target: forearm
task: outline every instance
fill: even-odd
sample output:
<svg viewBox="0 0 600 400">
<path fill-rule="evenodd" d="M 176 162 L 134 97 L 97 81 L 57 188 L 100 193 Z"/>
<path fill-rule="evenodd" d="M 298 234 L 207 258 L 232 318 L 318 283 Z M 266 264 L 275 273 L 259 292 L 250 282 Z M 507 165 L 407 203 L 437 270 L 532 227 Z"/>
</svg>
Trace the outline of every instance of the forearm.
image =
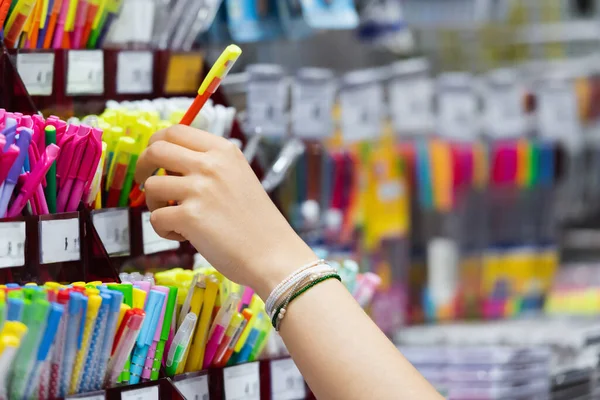
<svg viewBox="0 0 600 400">
<path fill-rule="evenodd" d="M 417 400 L 440 399 L 441 397 L 432 387 L 399 352 L 356 303 L 343 285 L 336 280 L 331 279 L 314 287 L 296 299 L 288 308 L 284 319 L 281 323 L 280 333 L 290 353 L 311 389 L 319 400 L 340 399 L 413 399 Z"/>
</svg>

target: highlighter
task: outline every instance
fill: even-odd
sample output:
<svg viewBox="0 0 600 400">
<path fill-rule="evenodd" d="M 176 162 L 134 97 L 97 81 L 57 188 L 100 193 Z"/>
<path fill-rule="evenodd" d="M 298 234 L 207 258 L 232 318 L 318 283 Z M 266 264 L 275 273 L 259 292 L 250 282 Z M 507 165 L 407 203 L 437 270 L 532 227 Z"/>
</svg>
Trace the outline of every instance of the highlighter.
<svg viewBox="0 0 600 400">
<path fill-rule="evenodd" d="M 206 280 L 206 289 L 204 297 L 204 305 L 203 305 L 199 323 L 192 341 L 189 355 L 187 361 L 186 360 L 185 372 L 190 372 L 197 371 L 202 369 L 202 362 L 204 355 L 207 337 L 218 292 L 219 284 L 218 280 L 213 276 L 208 276 Z"/>
<path fill-rule="evenodd" d="M 228 349 L 237 335 L 239 338 L 240 331 L 244 328 L 240 328 L 245 320 L 244 315 L 238 312 L 233 316 L 230 324 L 226 331 L 224 336 L 216 351 L 213 359 L 212 366 L 218 367 L 223 359 Z"/>
<path fill-rule="evenodd" d="M 216 351 L 224 337 L 233 317 L 236 313 L 240 297 L 236 294 L 231 294 L 226 303 L 221 307 L 212 325 L 211 330 L 207 337 L 202 368 L 206 369 L 212 364 Z"/>
</svg>

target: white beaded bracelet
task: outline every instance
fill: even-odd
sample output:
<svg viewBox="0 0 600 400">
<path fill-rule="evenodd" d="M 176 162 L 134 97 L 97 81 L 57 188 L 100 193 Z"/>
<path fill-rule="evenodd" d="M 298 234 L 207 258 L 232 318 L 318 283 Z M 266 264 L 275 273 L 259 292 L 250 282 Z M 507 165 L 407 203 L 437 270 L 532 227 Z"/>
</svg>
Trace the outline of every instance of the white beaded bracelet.
<svg viewBox="0 0 600 400">
<path fill-rule="evenodd" d="M 298 269 L 291 274 L 276 286 L 272 291 L 265 303 L 265 309 L 267 310 L 273 307 L 273 303 L 277 297 L 289 282 L 296 274 L 300 273 L 305 270 L 314 266 L 326 262 L 322 259 L 320 259 L 309 263 L 308 263 Z"/>
</svg>

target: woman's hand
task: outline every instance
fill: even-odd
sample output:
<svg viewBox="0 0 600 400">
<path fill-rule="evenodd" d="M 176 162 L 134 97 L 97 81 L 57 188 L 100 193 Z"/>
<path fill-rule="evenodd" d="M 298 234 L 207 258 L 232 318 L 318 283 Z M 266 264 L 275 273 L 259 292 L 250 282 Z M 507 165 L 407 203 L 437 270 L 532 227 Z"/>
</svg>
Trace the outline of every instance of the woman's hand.
<svg viewBox="0 0 600 400">
<path fill-rule="evenodd" d="M 148 208 L 151 212 L 151 223 L 158 234 L 164 238 L 181 241 L 187 240 L 216 268 L 230 279 L 238 283 L 251 286 L 265 300 L 273 287 L 302 265 L 316 259 L 314 253 L 298 236 L 273 204 L 237 146 L 225 139 L 187 126 L 177 125 L 153 134 L 146 150 L 142 153 L 137 162 L 136 179 L 138 183 L 144 183 Z M 174 175 L 165 176 L 151 176 L 157 168 L 163 168 Z M 168 206 L 168 201 L 175 201 L 178 205 Z"/>
</svg>

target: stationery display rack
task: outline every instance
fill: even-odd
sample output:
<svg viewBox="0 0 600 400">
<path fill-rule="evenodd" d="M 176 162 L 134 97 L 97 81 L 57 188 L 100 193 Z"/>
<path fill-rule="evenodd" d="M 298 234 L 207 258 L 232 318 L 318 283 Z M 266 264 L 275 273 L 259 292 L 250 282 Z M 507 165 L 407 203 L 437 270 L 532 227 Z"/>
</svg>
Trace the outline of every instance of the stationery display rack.
<svg viewBox="0 0 600 400">
<path fill-rule="evenodd" d="M 0 236 L 8 247 L 0 256 L 0 283 L 27 283 L 93 281 L 120 282 L 119 272 L 139 258 L 146 258 L 144 265 L 156 265 L 164 268 L 169 259 L 176 258 L 178 266 L 192 268 L 194 250 L 190 244 L 165 241 L 155 234 L 148 235 L 149 212 L 142 208 L 120 208 L 91 211 L 82 204 L 76 212 L 2 219 L 0 223 Z M 1 47 L 0 52 L 0 108 L 31 115 L 43 110 L 44 114 L 67 115 L 98 112 L 104 105 L 107 99 L 122 100 L 193 95 L 204 73 L 202 56 L 198 53 L 174 53 L 163 51 L 90 50 L 92 60 L 102 54 L 101 68 L 91 62 L 73 65 L 67 50 L 58 50 L 50 52 L 14 51 Z M 158 380 L 132 385 L 121 385 L 97 392 L 85 393 L 67 397 L 81 399 L 265 399 L 314 398 L 290 357 L 270 360 L 261 360 L 224 368 L 215 368 L 168 378 L 162 370 Z M 150 64 L 139 65 L 124 79 L 120 69 L 135 57 L 145 59 Z M 115 229 L 114 220 L 123 234 L 119 241 L 111 241 L 108 229 Z M 231 135 L 244 143 L 245 137 L 235 122 Z M 142 76 L 141 81 L 125 89 L 121 86 L 123 81 Z M 218 92 L 213 96 L 214 103 L 227 103 L 222 93 Z M 97 79 L 102 82 L 83 82 L 81 76 Z M 19 73 L 20 68 L 27 68 L 27 78 Z M 82 89 L 72 85 L 79 80 Z M 51 68 L 43 63 L 52 59 Z M 5 238 L 14 238 L 7 244 Z M 254 170 L 260 175 L 260 168 Z"/>
</svg>

